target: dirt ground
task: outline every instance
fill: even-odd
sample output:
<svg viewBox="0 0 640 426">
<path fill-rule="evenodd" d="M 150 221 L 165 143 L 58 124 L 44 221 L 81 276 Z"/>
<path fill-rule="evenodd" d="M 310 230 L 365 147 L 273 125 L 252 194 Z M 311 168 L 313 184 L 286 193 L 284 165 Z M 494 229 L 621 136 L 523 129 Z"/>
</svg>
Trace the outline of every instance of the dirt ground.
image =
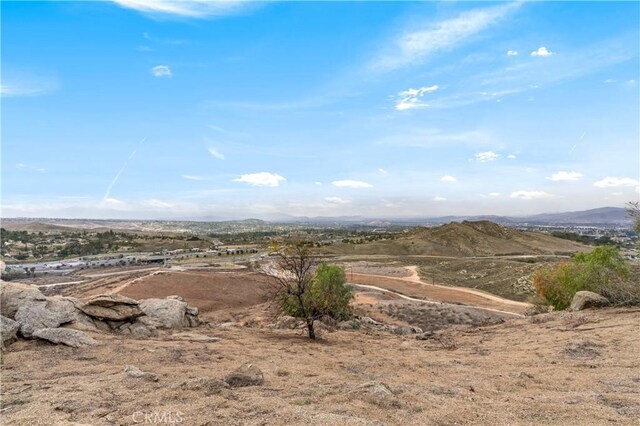
<svg viewBox="0 0 640 426">
<path fill-rule="evenodd" d="M 601 425 L 606 424 L 637 425 L 640 414 L 640 309 L 610 309 L 575 313 L 556 313 L 514 320 L 498 325 L 476 328 L 451 328 L 426 341 L 363 330 L 326 333 L 321 341 L 310 341 L 296 331 L 259 328 L 204 326 L 151 339 L 138 339 L 106 334 L 92 334 L 100 346 L 82 349 L 51 345 L 41 341 L 18 341 L 2 354 L 2 423 L 8 425 L 126 425 L 151 423 L 197 425 L 355 425 L 384 424 L 425 425 Z M 261 386 L 213 390 L 186 382 L 197 377 L 221 378 L 246 361 L 258 366 L 265 376 Z M 130 364 L 157 375 L 158 382 L 129 377 L 123 369 Z M 220 341 L 202 342 L 202 336 L 217 337 Z"/>
<path fill-rule="evenodd" d="M 190 305 L 198 307 L 202 313 L 217 311 L 221 309 L 234 309 L 250 307 L 265 302 L 269 283 L 267 277 L 259 273 L 192 271 L 185 271 L 173 272 L 169 271 L 159 274 L 149 275 L 135 281 L 118 292 L 122 295 L 136 299 L 153 298 L 164 298 L 171 295 L 179 295 L 185 298 Z"/>
</svg>

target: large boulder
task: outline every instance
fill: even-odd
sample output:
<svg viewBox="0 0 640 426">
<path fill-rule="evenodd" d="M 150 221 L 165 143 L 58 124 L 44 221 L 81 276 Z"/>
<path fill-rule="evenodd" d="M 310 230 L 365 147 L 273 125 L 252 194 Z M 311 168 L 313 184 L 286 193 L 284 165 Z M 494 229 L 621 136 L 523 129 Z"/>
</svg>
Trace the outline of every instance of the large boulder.
<svg viewBox="0 0 640 426">
<path fill-rule="evenodd" d="M 264 380 L 262 371 L 256 366 L 250 363 L 246 363 L 227 376 L 224 380 L 229 386 L 234 387 L 256 386 L 262 384 Z"/>
<path fill-rule="evenodd" d="M 49 341 L 49 342 L 57 344 L 63 344 L 72 347 L 77 348 L 96 345 L 98 343 L 85 333 L 81 331 L 64 328 L 44 328 L 34 331 L 33 337 Z"/>
<path fill-rule="evenodd" d="M 20 307 L 28 305 L 42 305 L 46 303 L 46 298 L 35 286 L 19 283 L 0 281 L 0 314 L 10 319 L 14 319 L 17 312 Z"/>
<path fill-rule="evenodd" d="M 141 337 L 149 337 L 157 335 L 157 328 L 154 323 L 146 316 L 136 318 L 133 322 L 125 322 L 117 325 L 111 321 L 111 330 L 120 334 L 131 335 Z"/>
<path fill-rule="evenodd" d="M 47 309 L 46 304 L 41 304 L 31 305 L 27 304 L 19 308 L 15 315 L 15 319 L 20 325 L 20 333 L 25 337 L 31 337 L 34 332 L 40 329 L 49 328 L 54 328 L 58 327 L 62 324 L 70 322 L 75 319 L 75 312 L 65 310 L 57 311 Z"/>
<path fill-rule="evenodd" d="M 125 321 L 132 320 L 145 314 L 144 313 L 136 300 L 118 294 L 98 295 L 78 308 L 87 315 L 96 318 L 103 320 L 116 321 Z"/>
<path fill-rule="evenodd" d="M 17 333 L 20 328 L 20 324 L 12 319 L 2 316 L 0 316 L 0 325 L 1 347 L 3 348 L 14 342 L 17 338 Z"/>
<path fill-rule="evenodd" d="M 604 307 L 610 305 L 610 303 L 608 299 L 601 295 L 593 292 L 587 291 L 578 291 L 574 296 L 570 305 L 570 309 L 574 311 L 578 311 L 591 308 L 595 308 Z"/>
<path fill-rule="evenodd" d="M 173 329 L 177 328 L 190 327 L 198 325 L 198 312 L 197 308 L 189 307 L 187 303 L 181 300 L 174 298 L 167 298 L 165 299 L 146 299 L 140 301 L 140 307 L 150 322 L 158 328 L 169 328 Z"/>
</svg>

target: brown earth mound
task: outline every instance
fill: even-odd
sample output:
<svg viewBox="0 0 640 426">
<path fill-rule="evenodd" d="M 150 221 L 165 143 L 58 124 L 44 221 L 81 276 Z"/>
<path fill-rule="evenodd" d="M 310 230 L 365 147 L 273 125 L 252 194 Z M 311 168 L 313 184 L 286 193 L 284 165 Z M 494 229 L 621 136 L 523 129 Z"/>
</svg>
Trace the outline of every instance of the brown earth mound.
<svg viewBox="0 0 640 426">
<path fill-rule="evenodd" d="M 395 240 L 374 242 L 365 244 L 338 244 L 327 249 L 333 254 L 377 254 L 400 255 L 466 256 L 549 255 L 567 255 L 577 251 L 589 250 L 587 246 L 567 240 L 561 239 L 537 232 L 521 231 L 504 227 L 489 221 L 464 222 L 460 223 L 453 223 L 431 228 L 420 227 Z"/>
</svg>

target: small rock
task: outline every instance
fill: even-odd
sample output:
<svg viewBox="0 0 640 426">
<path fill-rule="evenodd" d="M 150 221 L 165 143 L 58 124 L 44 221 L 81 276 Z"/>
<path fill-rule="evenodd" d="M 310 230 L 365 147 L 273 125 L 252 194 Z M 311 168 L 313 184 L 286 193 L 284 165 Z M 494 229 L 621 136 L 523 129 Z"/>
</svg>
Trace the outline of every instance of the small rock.
<svg viewBox="0 0 640 426">
<path fill-rule="evenodd" d="M 416 339 L 419 340 L 427 340 L 431 339 L 435 337 L 435 333 L 431 331 L 427 331 L 416 335 Z"/>
<path fill-rule="evenodd" d="M 224 380 L 226 383 L 232 387 L 256 386 L 262 384 L 264 380 L 262 371 L 252 363 L 246 363 L 227 376 Z"/>
<path fill-rule="evenodd" d="M 20 324 L 12 319 L 2 316 L 0 316 L 0 329 L 1 343 L 1 347 L 4 348 L 14 342 L 17 338 L 17 333 L 20 328 Z"/>
<path fill-rule="evenodd" d="M 139 378 L 145 380 L 156 382 L 159 380 L 155 374 L 149 372 L 145 372 L 141 370 L 137 367 L 132 365 L 126 365 L 124 369 L 125 373 L 129 376 L 135 378 Z"/>
<path fill-rule="evenodd" d="M 574 296 L 571 303 L 570 308 L 573 311 L 578 311 L 591 308 L 596 308 L 605 307 L 611 304 L 608 299 L 601 295 L 593 292 L 587 291 L 578 291 Z"/>
<path fill-rule="evenodd" d="M 277 329 L 293 329 L 300 328 L 303 322 L 296 318 L 289 316 L 285 316 L 278 318 L 277 322 L 272 325 L 272 328 Z"/>
<path fill-rule="evenodd" d="M 62 344 L 76 348 L 91 346 L 98 344 L 95 340 L 82 331 L 64 328 L 44 328 L 35 331 L 32 336 L 41 339 L 57 344 Z"/>
<path fill-rule="evenodd" d="M 350 393 L 358 395 L 363 397 L 371 403 L 385 408 L 392 407 L 398 408 L 400 404 L 398 400 L 386 384 L 376 381 L 372 381 L 360 385 L 350 392 Z"/>
<path fill-rule="evenodd" d="M 341 330 L 355 330 L 360 328 L 361 327 L 361 323 L 358 319 L 354 319 L 350 320 L 342 321 L 337 324 L 337 328 Z"/>
</svg>

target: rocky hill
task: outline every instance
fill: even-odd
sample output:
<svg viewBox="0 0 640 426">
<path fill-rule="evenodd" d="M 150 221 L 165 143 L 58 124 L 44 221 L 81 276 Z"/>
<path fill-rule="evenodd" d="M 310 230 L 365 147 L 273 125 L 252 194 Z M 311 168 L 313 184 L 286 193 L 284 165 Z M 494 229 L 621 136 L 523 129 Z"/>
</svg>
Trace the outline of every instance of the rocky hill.
<svg viewBox="0 0 640 426">
<path fill-rule="evenodd" d="M 587 246 L 570 241 L 535 232 L 517 230 L 505 227 L 489 221 L 466 221 L 459 223 L 453 223 L 431 228 L 419 227 L 409 232 L 396 240 L 375 242 L 366 244 L 341 244 L 328 249 L 336 253 L 345 254 L 423 255 L 444 256 L 495 256 L 518 255 L 557 255 L 570 254 L 577 251 L 588 250 Z"/>
</svg>

